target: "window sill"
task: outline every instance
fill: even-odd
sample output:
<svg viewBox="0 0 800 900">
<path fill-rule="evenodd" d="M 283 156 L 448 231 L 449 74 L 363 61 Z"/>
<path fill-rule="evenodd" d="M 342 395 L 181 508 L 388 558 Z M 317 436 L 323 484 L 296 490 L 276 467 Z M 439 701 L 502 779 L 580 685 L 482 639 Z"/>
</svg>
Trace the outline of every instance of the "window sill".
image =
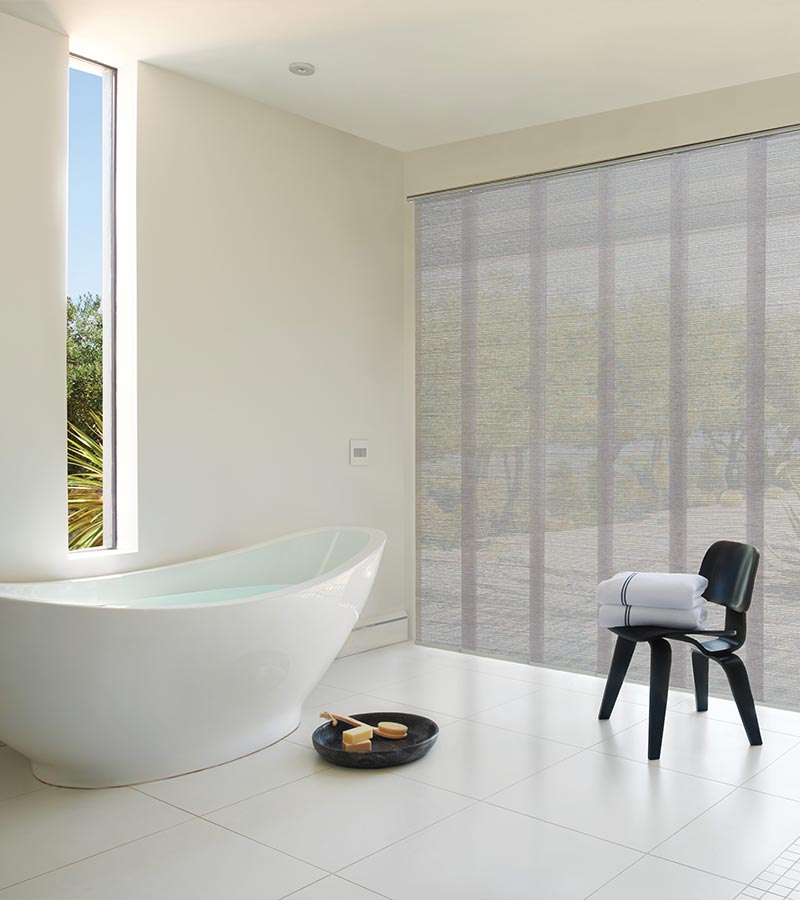
<svg viewBox="0 0 800 900">
<path fill-rule="evenodd" d="M 67 558 L 72 561 L 94 560 L 104 558 L 124 556 L 132 555 L 138 551 L 134 549 L 114 548 L 97 548 L 92 549 L 68 551 Z"/>
</svg>

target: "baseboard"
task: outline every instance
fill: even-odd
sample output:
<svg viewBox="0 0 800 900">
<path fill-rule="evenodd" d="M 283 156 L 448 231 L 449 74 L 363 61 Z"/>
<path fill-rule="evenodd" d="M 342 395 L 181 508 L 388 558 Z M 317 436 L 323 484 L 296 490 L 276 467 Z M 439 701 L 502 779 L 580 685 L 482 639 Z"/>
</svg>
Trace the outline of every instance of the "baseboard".
<svg viewBox="0 0 800 900">
<path fill-rule="evenodd" d="M 347 656 L 396 643 L 407 641 L 409 637 L 408 628 L 408 614 L 403 611 L 360 620 L 351 633 L 340 653 L 339 657 Z"/>
</svg>

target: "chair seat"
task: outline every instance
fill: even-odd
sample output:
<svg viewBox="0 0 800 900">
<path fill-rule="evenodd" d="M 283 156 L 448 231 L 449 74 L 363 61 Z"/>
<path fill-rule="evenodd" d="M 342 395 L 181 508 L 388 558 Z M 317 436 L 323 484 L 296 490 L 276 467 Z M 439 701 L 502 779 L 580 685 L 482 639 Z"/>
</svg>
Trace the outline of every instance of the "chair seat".
<svg viewBox="0 0 800 900">
<path fill-rule="evenodd" d="M 740 648 L 741 642 L 736 637 L 735 632 L 724 632 L 711 630 L 683 631 L 678 631 L 666 629 L 655 626 L 629 626 L 609 628 L 608 630 L 627 640 L 635 642 L 647 642 L 660 638 L 682 641 L 691 645 L 700 652 L 707 656 L 716 657 L 734 652 Z M 696 639 L 705 636 L 713 639 L 705 642 Z"/>
<path fill-rule="evenodd" d="M 621 626 L 609 628 L 608 630 L 628 640 L 638 642 L 651 640 L 661 637 L 666 637 L 674 633 L 674 629 L 667 629 L 656 626 Z"/>
</svg>

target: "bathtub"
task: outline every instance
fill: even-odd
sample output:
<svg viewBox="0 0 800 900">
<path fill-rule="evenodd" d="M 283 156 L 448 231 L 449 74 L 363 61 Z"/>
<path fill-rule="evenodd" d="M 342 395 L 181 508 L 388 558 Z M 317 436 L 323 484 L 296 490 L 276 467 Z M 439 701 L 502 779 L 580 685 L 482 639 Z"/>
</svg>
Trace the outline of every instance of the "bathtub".
<svg viewBox="0 0 800 900">
<path fill-rule="evenodd" d="M 34 774 L 43 782 L 60 786 L 94 788 L 145 782 L 206 768 L 249 754 L 284 737 L 297 727 L 302 704 L 342 647 L 363 608 L 377 572 L 386 538 L 382 532 L 365 528 L 331 528 L 298 534 L 246 549 L 155 569 L 102 577 L 51 582 L 0 584 L 0 739 L 31 760 Z"/>
</svg>

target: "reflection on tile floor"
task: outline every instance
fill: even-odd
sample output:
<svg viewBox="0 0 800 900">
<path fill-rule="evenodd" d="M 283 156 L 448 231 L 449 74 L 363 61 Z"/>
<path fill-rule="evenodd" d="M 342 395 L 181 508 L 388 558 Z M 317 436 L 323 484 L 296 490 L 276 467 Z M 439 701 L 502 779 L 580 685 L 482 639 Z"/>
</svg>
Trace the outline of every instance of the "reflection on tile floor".
<svg viewBox="0 0 800 900">
<path fill-rule="evenodd" d="M 708 714 L 695 714 L 688 696 L 675 692 L 668 714 L 663 756 L 658 764 L 646 761 L 647 691 L 635 685 L 625 689 L 610 722 L 596 720 L 602 681 L 587 676 L 403 644 L 337 660 L 308 700 L 299 728 L 290 737 L 246 758 L 199 773 L 142 786 L 101 791 L 67 791 L 41 785 L 31 776 L 27 762 L 9 747 L 0 747 L 0 898 L 139 898 L 263 900 L 330 898 L 417 900 L 434 896 L 464 900 L 571 900 L 731 900 L 735 897 L 800 900 L 800 740 L 800 713 L 762 709 L 763 748 L 750 748 L 730 703 L 713 699 Z M 340 712 L 417 711 L 439 721 L 440 740 L 428 758 L 395 771 L 355 772 L 328 766 L 310 750 L 310 736 L 324 707 Z"/>
</svg>

